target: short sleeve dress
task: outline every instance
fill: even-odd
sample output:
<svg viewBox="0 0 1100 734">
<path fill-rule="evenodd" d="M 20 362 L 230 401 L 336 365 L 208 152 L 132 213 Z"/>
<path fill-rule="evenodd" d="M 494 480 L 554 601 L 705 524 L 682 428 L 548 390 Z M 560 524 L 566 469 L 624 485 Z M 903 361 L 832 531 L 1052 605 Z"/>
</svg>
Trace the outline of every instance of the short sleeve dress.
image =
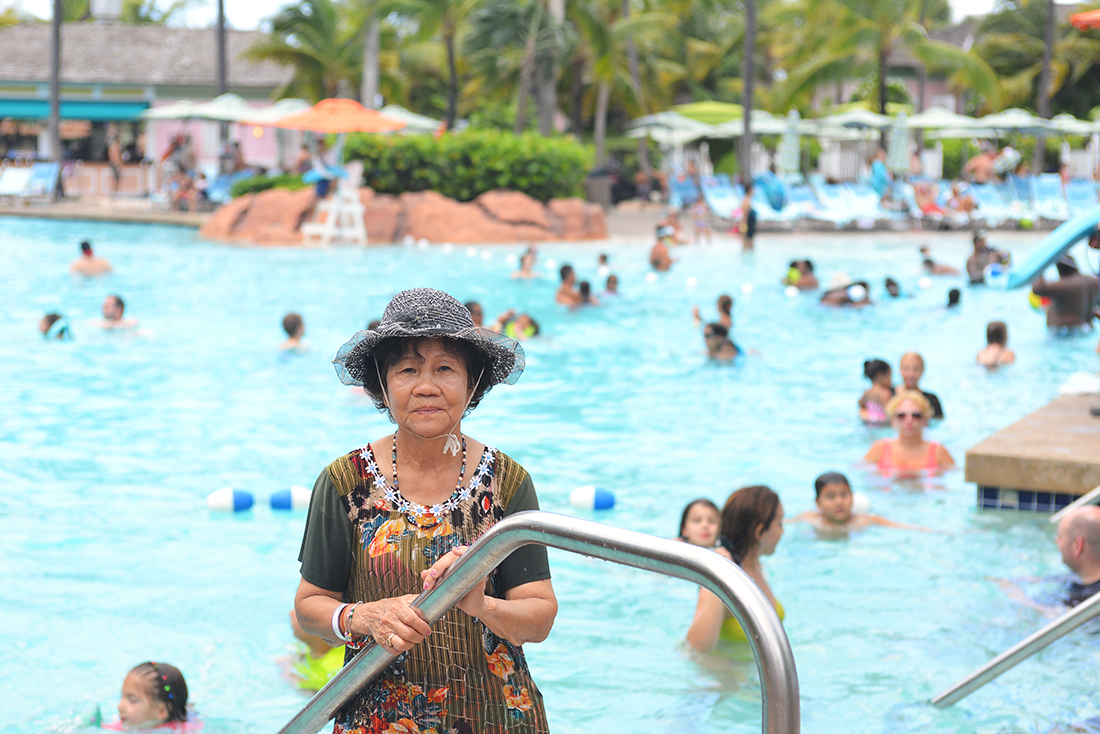
<svg viewBox="0 0 1100 734">
<path fill-rule="evenodd" d="M 469 544 L 506 516 L 524 510 L 538 510 L 533 484 L 523 467 L 503 453 L 487 446 L 468 485 L 458 488 L 446 502 L 427 508 L 418 516 L 400 511 L 406 501 L 385 481 L 369 445 L 333 461 L 319 476 L 312 496 L 300 557 L 303 579 L 326 590 L 342 592 L 344 602 L 368 602 L 422 591 L 419 574 L 455 546 Z M 455 608 L 434 624 L 432 635 L 395 659 L 388 668 L 336 713 L 334 734 L 378 734 L 400 732 L 428 734 L 476 734 L 495 732 L 549 732 L 542 696 L 532 679 L 521 647 L 497 636 L 478 620 Z M 509 588 L 550 577 L 545 547 L 527 546 L 514 552 L 490 575 L 488 593 L 501 599 Z M 345 654 L 345 665 L 359 651 L 349 646 Z"/>
</svg>

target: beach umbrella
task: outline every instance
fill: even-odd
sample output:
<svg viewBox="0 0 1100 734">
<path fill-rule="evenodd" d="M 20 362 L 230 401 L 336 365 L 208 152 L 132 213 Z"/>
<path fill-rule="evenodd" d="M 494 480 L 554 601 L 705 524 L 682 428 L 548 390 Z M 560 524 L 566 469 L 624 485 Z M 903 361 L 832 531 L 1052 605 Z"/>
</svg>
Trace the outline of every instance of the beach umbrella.
<svg viewBox="0 0 1100 734">
<path fill-rule="evenodd" d="M 792 109 L 787 116 L 787 126 L 779 145 L 776 164 L 779 172 L 785 175 L 792 175 L 800 173 L 801 130 L 801 123 L 798 109 Z"/>
<path fill-rule="evenodd" d="M 715 125 L 745 116 L 743 105 L 708 100 L 699 102 L 677 105 L 673 107 L 673 111 L 699 122 L 711 125 Z"/>
<path fill-rule="evenodd" d="M 907 124 L 910 129 L 931 130 L 965 130 L 976 127 L 978 123 L 971 117 L 952 112 L 942 107 L 932 107 L 909 117 Z"/>
<path fill-rule="evenodd" d="M 1054 130 L 1049 122 L 1017 107 L 999 113 L 987 115 L 977 120 L 978 126 L 991 129 L 1000 133 L 1014 133 L 1028 135 L 1042 134 Z"/>
<path fill-rule="evenodd" d="M 274 127 L 285 129 L 307 130 L 318 133 L 327 133 L 367 132 L 373 133 L 394 131 L 406 127 L 407 122 L 392 118 L 370 109 L 351 99 L 332 98 L 320 101 L 311 108 L 287 116 L 270 123 Z"/>
<path fill-rule="evenodd" d="M 902 113 L 897 116 L 891 129 L 886 164 L 887 168 L 894 173 L 908 173 L 911 169 L 907 120 L 907 115 Z"/>
<path fill-rule="evenodd" d="M 714 126 L 686 117 L 674 111 L 664 111 L 638 118 L 629 123 L 626 136 L 632 138 L 648 137 L 663 145 L 678 146 L 697 139 L 710 136 L 714 130 Z"/>
<path fill-rule="evenodd" d="M 1081 30 L 1086 30 L 1100 27 L 1100 9 L 1074 14 L 1070 16 L 1070 22 L 1077 28 Z"/>
<path fill-rule="evenodd" d="M 243 98 L 236 94 L 227 93 L 217 97 L 210 101 L 196 106 L 193 110 L 192 118 L 223 122 L 238 122 L 246 119 L 253 109 Z"/>
<path fill-rule="evenodd" d="M 246 117 L 240 121 L 248 124 L 269 126 L 283 118 L 310 108 L 311 106 L 306 100 L 294 98 L 281 99 L 270 106 L 262 108 L 249 108 Z"/>
<path fill-rule="evenodd" d="M 146 109 L 140 113 L 140 118 L 148 120 L 185 120 L 194 118 L 194 110 L 200 105 L 192 101 L 186 100 L 182 100 L 171 104 Z"/>
<path fill-rule="evenodd" d="M 1051 126 L 1056 130 L 1064 134 L 1085 136 L 1094 134 L 1100 131 L 1100 127 L 1097 123 L 1081 120 L 1067 113 L 1063 113 L 1053 117 L 1050 121 Z"/>
<path fill-rule="evenodd" d="M 855 129 L 862 130 L 871 129 L 880 130 L 890 127 L 893 123 L 893 119 L 888 116 L 878 114 L 862 108 L 855 108 L 850 110 L 818 119 L 817 123 L 822 129 L 835 128 Z"/>
<path fill-rule="evenodd" d="M 413 112 L 397 104 L 390 104 L 379 110 L 383 115 L 405 121 L 408 125 L 400 131 L 404 134 L 415 133 L 435 133 L 443 123 L 439 120 Z"/>
<path fill-rule="evenodd" d="M 751 114 L 751 126 L 753 135 L 780 135 L 787 131 L 788 124 L 786 120 L 762 110 L 753 110 Z M 744 136 L 744 118 L 737 118 L 713 126 L 713 132 L 706 137 L 723 138 L 732 138 Z"/>
</svg>

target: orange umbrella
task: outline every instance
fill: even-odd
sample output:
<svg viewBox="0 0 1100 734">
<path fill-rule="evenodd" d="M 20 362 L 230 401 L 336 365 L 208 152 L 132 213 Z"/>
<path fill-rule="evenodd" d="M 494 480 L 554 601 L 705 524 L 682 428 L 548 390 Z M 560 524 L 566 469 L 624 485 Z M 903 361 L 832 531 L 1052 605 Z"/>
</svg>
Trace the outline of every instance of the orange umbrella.
<svg viewBox="0 0 1100 734">
<path fill-rule="evenodd" d="M 1100 10 L 1094 10 L 1071 15 L 1070 19 L 1072 24 L 1077 28 L 1081 30 L 1091 29 L 1100 27 Z"/>
<path fill-rule="evenodd" d="M 311 108 L 282 118 L 274 122 L 265 123 L 278 128 L 304 130 L 320 133 L 374 132 L 389 132 L 405 127 L 406 122 L 366 108 L 355 100 L 340 98 L 324 99 Z"/>
</svg>

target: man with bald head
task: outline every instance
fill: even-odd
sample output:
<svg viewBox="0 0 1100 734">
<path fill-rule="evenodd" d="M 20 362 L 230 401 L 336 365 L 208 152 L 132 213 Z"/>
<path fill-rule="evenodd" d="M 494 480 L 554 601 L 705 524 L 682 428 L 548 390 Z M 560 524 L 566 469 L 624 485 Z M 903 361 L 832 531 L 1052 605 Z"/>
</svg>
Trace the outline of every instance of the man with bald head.
<svg viewBox="0 0 1100 734">
<path fill-rule="evenodd" d="M 1080 604 L 1100 590 L 1100 507 L 1088 505 L 1066 514 L 1060 521 L 1056 538 L 1056 543 L 1061 553 L 1063 562 L 1078 577 L 1078 581 L 1072 582 L 1066 594 L 1066 604 L 1070 607 Z"/>
</svg>

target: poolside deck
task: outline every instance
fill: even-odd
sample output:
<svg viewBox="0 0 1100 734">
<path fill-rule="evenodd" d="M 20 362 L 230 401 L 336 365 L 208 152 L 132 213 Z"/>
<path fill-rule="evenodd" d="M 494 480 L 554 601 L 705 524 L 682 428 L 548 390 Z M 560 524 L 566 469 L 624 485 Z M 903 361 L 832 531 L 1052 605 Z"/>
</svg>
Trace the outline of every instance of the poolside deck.
<svg viewBox="0 0 1100 734">
<path fill-rule="evenodd" d="M 1090 408 L 1100 406 L 1100 396 L 1060 396 L 1039 410 L 998 432 L 967 451 L 965 461 L 965 479 L 978 485 L 978 506 L 987 508 L 1054 511 L 1100 485 L 1100 418 L 1090 414 Z"/>
<path fill-rule="evenodd" d="M 96 196 L 62 200 L 57 202 L 43 203 L 0 202 L 0 216 L 9 216 L 69 220 L 81 220 L 174 225 L 198 228 L 212 215 L 208 212 L 200 213 L 176 212 L 154 208 L 147 199 L 135 197 L 124 197 Z"/>
</svg>

